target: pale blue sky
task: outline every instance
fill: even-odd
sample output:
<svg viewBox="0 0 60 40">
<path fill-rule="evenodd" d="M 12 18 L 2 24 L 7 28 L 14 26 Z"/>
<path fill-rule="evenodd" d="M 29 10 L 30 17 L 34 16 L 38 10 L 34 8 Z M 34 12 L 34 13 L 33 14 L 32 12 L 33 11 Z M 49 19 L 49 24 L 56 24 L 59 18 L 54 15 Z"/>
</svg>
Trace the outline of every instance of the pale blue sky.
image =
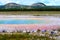
<svg viewBox="0 0 60 40">
<path fill-rule="evenodd" d="M 2 4 L 3 5 L 10 2 L 18 3 L 19 4 L 30 5 L 34 3 L 41 2 L 47 5 L 49 5 L 60 6 L 60 0 L 0 0 L 0 6 Z"/>
</svg>

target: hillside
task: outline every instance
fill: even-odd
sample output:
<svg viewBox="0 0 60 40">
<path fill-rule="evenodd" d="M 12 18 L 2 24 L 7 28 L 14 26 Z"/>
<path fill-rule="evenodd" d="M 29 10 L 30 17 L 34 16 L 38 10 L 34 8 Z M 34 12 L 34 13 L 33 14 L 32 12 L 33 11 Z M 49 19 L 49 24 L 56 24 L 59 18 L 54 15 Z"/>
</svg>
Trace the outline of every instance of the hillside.
<svg viewBox="0 0 60 40">
<path fill-rule="evenodd" d="M 13 3 L 8 3 L 4 5 L 0 5 L 0 11 L 60 11 L 60 6 L 48 6 L 43 3 L 35 3 L 31 5 L 25 5 Z"/>
</svg>

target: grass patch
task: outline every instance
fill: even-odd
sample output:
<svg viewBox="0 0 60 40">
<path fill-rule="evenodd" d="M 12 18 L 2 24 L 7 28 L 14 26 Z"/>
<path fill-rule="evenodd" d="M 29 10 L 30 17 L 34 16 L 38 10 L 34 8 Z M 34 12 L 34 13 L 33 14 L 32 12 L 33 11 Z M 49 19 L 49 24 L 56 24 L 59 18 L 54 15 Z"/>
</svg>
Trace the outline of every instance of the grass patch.
<svg viewBox="0 0 60 40">
<path fill-rule="evenodd" d="M 0 11 L 0 15 L 38 15 L 36 16 L 45 15 L 51 15 L 60 14 L 60 11 Z"/>
<path fill-rule="evenodd" d="M 0 40 L 53 40 L 51 39 L 50 38 L 45 36 L 46 37 L 43 36 L 31 35 L 24 33 L 26 34 L 11 34 L 13 35 L 9 34 L 11 35 L 7 34 L 3 34 L 5 35 L 0 34 Z"/>
</svg>

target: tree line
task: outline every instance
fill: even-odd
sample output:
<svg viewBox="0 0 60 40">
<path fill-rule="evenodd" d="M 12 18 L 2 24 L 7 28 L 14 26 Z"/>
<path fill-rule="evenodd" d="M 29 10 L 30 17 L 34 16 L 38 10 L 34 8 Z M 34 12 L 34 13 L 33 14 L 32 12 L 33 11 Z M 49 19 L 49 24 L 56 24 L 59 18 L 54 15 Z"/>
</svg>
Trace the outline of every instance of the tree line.
<svg viewBox="0 0 60 40">
<path fill-rule="evenodd" d="M 28 9 L 26 8 L 10 8 L 4 9 L 6 8 L 0 8 L 0 11 L 60 11 L 60 6 L 45 6 L 43 7 L 32 7 Z"/>
</svg>

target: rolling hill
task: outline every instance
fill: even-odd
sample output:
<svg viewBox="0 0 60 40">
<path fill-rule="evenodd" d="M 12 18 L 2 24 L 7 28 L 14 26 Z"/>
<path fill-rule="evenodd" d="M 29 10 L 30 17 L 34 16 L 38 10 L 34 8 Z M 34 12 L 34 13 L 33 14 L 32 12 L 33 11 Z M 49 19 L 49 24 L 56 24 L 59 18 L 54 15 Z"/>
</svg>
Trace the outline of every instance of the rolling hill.
<svg viewBox="0 0 60 40">
<path fill-rule="evenodd" d="M 43 3 L 35 3 L 31 5 L 25 5 L 14 3 L 8 3 L 4 5 L 0 5 L 0 11 L 60 11 L 60 6 L 48 6 Z"/>
</svg>

